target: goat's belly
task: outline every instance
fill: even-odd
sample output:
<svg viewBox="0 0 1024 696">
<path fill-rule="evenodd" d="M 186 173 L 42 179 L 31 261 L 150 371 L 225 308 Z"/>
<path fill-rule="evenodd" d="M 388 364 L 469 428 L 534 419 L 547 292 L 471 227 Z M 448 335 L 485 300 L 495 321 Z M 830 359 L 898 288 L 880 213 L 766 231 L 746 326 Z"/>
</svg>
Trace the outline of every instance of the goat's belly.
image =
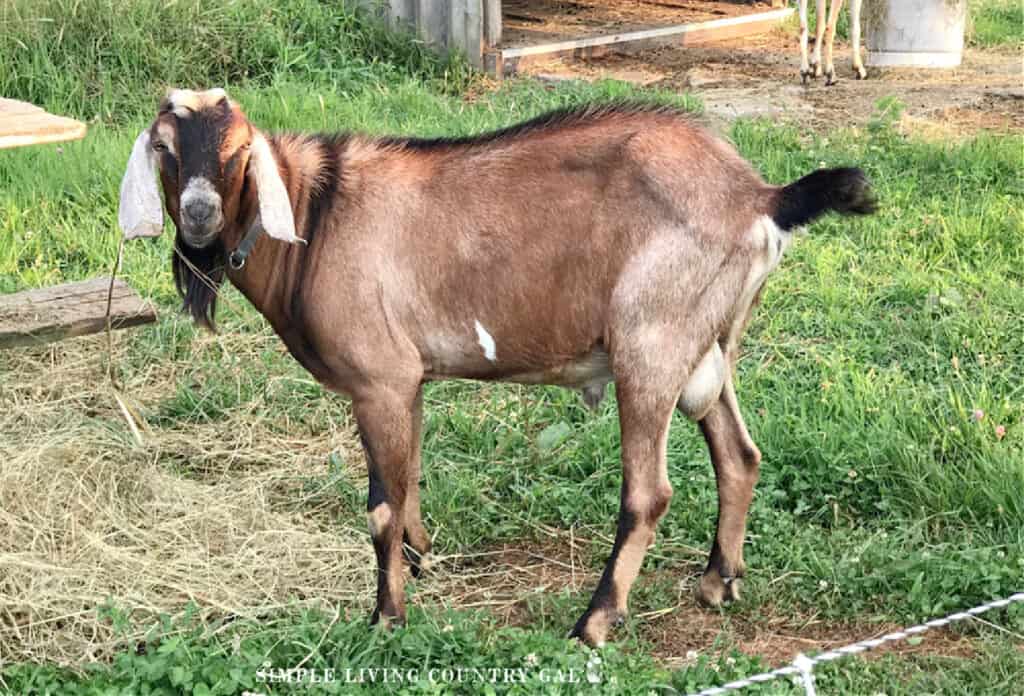
<svg viewBox="0 0 1024 696">
<path fill-rule="evenodd" d="M 679 410 L 694 420 L 700 420 L 708 413 L 720 396 L 723 388 L 726 376 L 726 364 L 719 344 L 715 342 L 712 347 L 703 357 L 694 370 L 685 386 L 677 403 Z"/>
<path fill-rule="evenodd" d="M 430 365 L 431 369 L 426 370 L 424 378 L 431 381 L 452 378 L 464 378 L 525 384 L 558 386 L 580 390 L 587 405 L 594 409 L 603 398 L 608 384 L 614 380 L 609 365 L 609 356 L 603 349 L 597 348 L 570 361 L 554 365 L 539 366 L 535 369 L 511 372 L 503 371 L 499 369 L 466 369 L 459 366 L 449 366 L 439 369 L 437 365 Z"/>
<path fill-rule="evenodd" d="M 610 369 L 608 354 L 600 347 L 574 360 L 557 366 L 544 368 L 534 371 L 511 374 L 502 377 L 500 381 L 528 384 L 544 384 L 580 389 L 589 407 L 596 407 L 603 397 L 607 386 L 613 379 Z"/>
</svg>

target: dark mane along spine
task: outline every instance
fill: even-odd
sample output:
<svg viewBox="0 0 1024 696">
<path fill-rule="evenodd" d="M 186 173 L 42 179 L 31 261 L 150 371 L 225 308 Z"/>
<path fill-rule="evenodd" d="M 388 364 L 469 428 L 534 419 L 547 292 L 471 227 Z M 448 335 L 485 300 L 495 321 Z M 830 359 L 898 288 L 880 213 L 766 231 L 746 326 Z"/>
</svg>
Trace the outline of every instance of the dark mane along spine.
<svg viewBox="0 0 1024 696">
<path fill-rule="evenodd" d="M 465 146 L 484 145 L 517 138 L 544 131 L 596 122 L 609 117 L 643 114 L 662 114 L 686 117 L 688 113 L 676 107 L 642 102 L 615 101 L 609 102 L 560 108 L 540 115 L 528 120 L 499 129 L 469 136 L 426 138 L 392 136 L 377 138 L 376 142 L 381 145 L 418 150 L 437 150 Z"/>
</svg>

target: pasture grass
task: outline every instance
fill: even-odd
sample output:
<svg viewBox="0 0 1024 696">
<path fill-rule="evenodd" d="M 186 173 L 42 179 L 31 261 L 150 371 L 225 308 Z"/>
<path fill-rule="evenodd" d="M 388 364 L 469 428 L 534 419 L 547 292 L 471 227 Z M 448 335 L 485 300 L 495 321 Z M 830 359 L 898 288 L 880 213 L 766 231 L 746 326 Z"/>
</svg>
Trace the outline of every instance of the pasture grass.
<svg viewBox="0 0 1024 696">
<path fill-rule="evenodd" d="M 1024 43 L 1024 5 L 1016 0 L 979 0 L 969 6 L 969 27 L 967 39 L 971 45 L 991 48 L 996 47 L 1021 48 Z"/>
<path fill-rule="evenodd" d="M 575 394 L 557 389 L 456 382 L 428 385 L 424 450 L 423 513 L 442 559 L 439 571 L 410 585 L 410 626 L 390 634 L 366 628 L 373 563 L 364 525 L 365 473 L 346 401 L 323 391 L 283 350 L 260 316 L 234 290 L 225 288 L 217 337 L 198 331 L 179 315 L 169 271 L 170 234 L 128 245 L 121 275 L 160 307 L 161 322 L 115 336 L 115 367 L 144 423 L 145 445 L 136 447 L 104 381 L 105 345 L 101 336 L 0 354 L 0 511 L 7 529 L 0 542 L 0 693 L 292 693 L 288 687 L 256 681 L 261 666 L 441 668 L 446 666 L 586 670 L 593 653 L 562 639 L 589 598 L 614 533 L 620 475 L 615 399 L 589 414 Z M 745 601 L 716 613 L 694 611 L 692 593 L 714 530 L 715 484 L 702 440 L 693 424 L 677 419 L 669 441 L 670 477 L 677 493 L 633 595 L 634 616 L 615 645 L 602 650 L 599 693 L 688 692 L 775 665 L 809 644 L 779 651 L 779 634 L 816 636 L 818 646 L 861 637 L 1019 591 L 1024 573 L 1024 222 L 1018 140 L 986 134 L 955 144 L 906 138 L 893 127 L 894 108 L 885 108 L 866 130 L 808 134 L 775 123 L 738 121 L 729 137 L 771 182 L 786 182 L 820 166 L 856 163 L 868 170 L 883 204 L 878 216 L 856 221 L 825 219 L 797 242 L 772 280 L 745 340 L 736 386 L 751 432 L 766 456 L 749 523 Z M 485 94 L 410 42 L 380 38 L 375 27 L 306 0 L 289 3 L 114 3 L 5 3 L 0 28 L 0 49 L 0 92 L 94 119 L 85 141 L 4 152 L 0 159 L 0 293 L 107 274 L 117 248 L 116 193 L 126 155 L 166 83 L 224 83 L 260 127 L 458 135 L 501 126 L 557 106 L 617 98 L 655 99 L 700 112 L 692 97 L 641 91 L 619 83 L 541 85 L 517 81 Z M 841 661 L 818 672 L 827 693 L 1010 694 L 1024 675 L 1020 606 L 954 630 L 874 661 Z M 577 693 L 579 684 L 499 683 L 495 693 Z M 409 691 L 480 693 L 477 683 L 409 686 Z M 88 29 L 130 11 L 119 38 Z M 233 45 L 253 17 L 268 18 L 252 44 Z M 175 51 L 161 51 L 173 21 L 186 24 Z M 763 688 L 760 693 L 800 693 L 789 683 Z M 379 683 L 338 690 L 381 693 Z M 38 22 L 48 10 L 64 22 Z"/>
<path fill-rule="evenodd" d="M 459 89 L 471 76 L 462 60 L 439 58 L 420 43 L 386 31 L 382 25 L 354 12 L 355 0 L 253 0 L 224 2 L 209 0 L 8 0 L 0 5 L 0 95 L 29 101 L 51 110 L 84 119 L 119 123 L 152 112 L 152 105 L 168 86 L 205 88 L 212 85 L 237 84 L 266 85 L 287 77 L 305 84 L 315 83 L 342 95 L 369 82 L 425 80 L 442 89 Z"/>
</svg>

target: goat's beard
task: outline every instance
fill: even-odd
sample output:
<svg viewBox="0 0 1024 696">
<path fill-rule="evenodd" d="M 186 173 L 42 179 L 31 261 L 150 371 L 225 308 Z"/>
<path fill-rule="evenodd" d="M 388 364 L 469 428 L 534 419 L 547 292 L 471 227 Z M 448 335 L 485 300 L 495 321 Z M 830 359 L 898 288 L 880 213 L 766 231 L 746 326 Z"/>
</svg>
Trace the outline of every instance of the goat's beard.
<svg viewBox="0 0 1024 696">
<path fill-rule="evenodd" d="M 199 249 L 187 245 L 179 232 L 175 239 L 176 251 L 172 251 L 172 270 L 176 288 L 183 301 L 182 311 L 190 314 L 195 322 L 211 331 L 215 331 L 215 318 L 218 290 L 224 278 L 225 249 L 219 238 L 207 247 Z M 187 259 L 188 263 L 180 257 L 179 253 Z"/>
</svg>

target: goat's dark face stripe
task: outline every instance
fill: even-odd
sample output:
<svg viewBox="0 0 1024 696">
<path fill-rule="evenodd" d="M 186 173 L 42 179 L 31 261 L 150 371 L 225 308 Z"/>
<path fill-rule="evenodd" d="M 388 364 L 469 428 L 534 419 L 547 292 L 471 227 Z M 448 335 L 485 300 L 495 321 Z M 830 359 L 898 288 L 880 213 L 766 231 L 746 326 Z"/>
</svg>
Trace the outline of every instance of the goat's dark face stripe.
<svg viewBox="0 0 1024 696">
<path fill-rule="evenodd" d="M 177 123 L 178 148 L 180 154 L 182 179 L 186 186 L 192 177 L 203 177 L 219 188 L 223 183 L 220 156 L 220 148 L 228 127 L 230 118 L 230 108 L 226 100 L 217 105 L 194 112 L 187 116 L 175 116 Z"/>
<path fill-rule="evenodd" d="M 241 182 L 247 162 L 247 145 L 251 137 L 251 128 L 237 109 L 224 96 L 189 93 L 184 104 L 175 104 L 174 95 L 162 104 L 160 114 L 153 130 L 153 136 L 165 146 L 160 158 L 168 209 L 184 244 L 202 249 L 215 243 L 227 220 L 234 220 L 238 212 L 242 186 Z M 169 188 L 165 185 L 170 182 L 174 184 Z"/>
</svg>

